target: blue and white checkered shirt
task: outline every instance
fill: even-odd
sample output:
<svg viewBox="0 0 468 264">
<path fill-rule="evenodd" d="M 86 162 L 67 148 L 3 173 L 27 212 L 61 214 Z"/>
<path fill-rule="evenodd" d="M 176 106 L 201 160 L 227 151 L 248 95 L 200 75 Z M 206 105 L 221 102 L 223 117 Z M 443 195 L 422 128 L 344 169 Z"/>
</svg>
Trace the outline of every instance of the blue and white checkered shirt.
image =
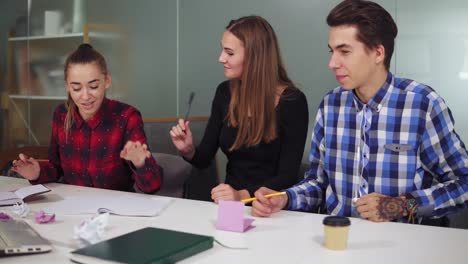
<svg viewBox="0 0 468 264">
<path fill-rule="evenodd" d="M 428 216 L 441 217 L 468 206 L 468 156 L 465 146 L 454 130 L 454 121 L 450 111 L 443 100 L 432 88 L 414 81 L 395 77 L 389 72 L 385 83 L 377 93 L 367 104 L 363 104 L 353 92 L 339 87 L 326 94 L 319 107 L 313 132 L 310 156 L 311 169 L 306 173 L 304 180 L 287 190 L 289 198 L 288 209 L 310 211 L 321 205 L 324 196 L 327 214 L 349 216 L 353 215 L 352 199 L 374 192 L 394 197 L 410 193 L 419 203 L 418 216 Z"/>
</svg>

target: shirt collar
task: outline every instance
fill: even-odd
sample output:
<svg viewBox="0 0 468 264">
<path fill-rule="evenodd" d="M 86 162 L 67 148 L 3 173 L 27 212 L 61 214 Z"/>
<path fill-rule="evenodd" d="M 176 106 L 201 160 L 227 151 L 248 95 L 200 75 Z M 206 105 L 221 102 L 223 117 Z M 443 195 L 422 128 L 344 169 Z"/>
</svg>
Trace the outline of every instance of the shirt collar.
<svg viewBox="0 0 468 264">
<path fill-rule="evenodd" d="M 381 109 L 385 101 L 387 100 L 390 88 L 392 85 L 394 77 L 392 73 L 388 72 L 387 77 L 384 83 L 375 95 L 368 101 L 367 105 L 373 110 L 377 112 L 379 112 Z M 355 104 L 356 106 L 359 111 L 363 108 L 364 105 L 356 94 L 354 90 L 353 89 L 353 93 Z"/>
<path fill-rule="evenodd" d="M 83 120 L 83 119 L 79 113 L 78 109 L 75 105 L 76 109 L 74 119 L 75 124 L 77 128 L 81 128 L 84 122 L 85 123 L 93 130 L 101 123 L 104 116 L 108 108 L 109 101 L 105 96 L 100 107 L 96 114 L 88 120 L 87 121 Z"/>
</svg>

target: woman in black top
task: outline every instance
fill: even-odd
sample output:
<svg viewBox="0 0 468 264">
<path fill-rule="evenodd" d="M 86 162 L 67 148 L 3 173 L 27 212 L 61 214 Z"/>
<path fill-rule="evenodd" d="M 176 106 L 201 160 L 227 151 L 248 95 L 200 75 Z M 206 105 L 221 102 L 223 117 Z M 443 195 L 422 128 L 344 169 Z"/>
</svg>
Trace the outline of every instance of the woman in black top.
<svg viewBox="0 0 468 264">
<path fill-rule="evenodd" d="M 308 126 L 308 108 L 306 99 L 303 93 L 297 89 L 289 78 L 281 60 L 277 39 L 271 25 L 263 18 L 256 16 L 247 16 L 231 21 L 222 36 L 222 50 L 218 61 L 224 65 L 224 74 L 228 80 L 218 86 L 212 105 L 211 114 L 200 146 L 194 147 L 189 122 L 182 120 L 170 132 L 173 143 L 187 161 L 200 168 L 207 167 L 220 147 L 228 158 L 226 181 L 211 190 L 211 196 L 214 201 L 225 200 L 240 200 L 253 197 L 256 190 L 262 186 L 274 189 L 283 189 L 291 186 L 297 182 L 297 174 L 301 163 Z"/>
</svg>

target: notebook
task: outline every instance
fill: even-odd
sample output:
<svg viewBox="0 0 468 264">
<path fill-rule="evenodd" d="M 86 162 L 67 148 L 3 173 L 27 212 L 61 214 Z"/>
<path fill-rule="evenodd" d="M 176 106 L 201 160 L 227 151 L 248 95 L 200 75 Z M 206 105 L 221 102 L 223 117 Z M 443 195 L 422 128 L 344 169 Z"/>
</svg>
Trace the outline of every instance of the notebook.
<svg viewBox="0 0 468 264">
<path fill-rule="evenodd" d="M 0 192 L 0 206 L 9 205 L 13 205 L 26 199 L 32 196 L 37 195 L 51 191 L 51 190 L 47 188 L 43 185 L 41 184 L 37 184 L 39 185 L 33 185 L 21 188 L 13 192 Z"/>
<path fill-rule="evenodd" d="M 83 263 L 173 263 L 181 260 L 213 247 L 213 237 L 150 227 L 148 227 L 88 246 L 71 252 L 71 259 L 76 262 Z"/>
<path fill-rule="evenodd" d="M 11 219 L 6 221 L 0 221 L 0 256 L 3 257 L 8 256 L 25 254 L 42 253 L 50 251 L 52 248 L 50 244 L 47 240 L 43 238 L 28 224 L 22 220 Z"/>
</svg>

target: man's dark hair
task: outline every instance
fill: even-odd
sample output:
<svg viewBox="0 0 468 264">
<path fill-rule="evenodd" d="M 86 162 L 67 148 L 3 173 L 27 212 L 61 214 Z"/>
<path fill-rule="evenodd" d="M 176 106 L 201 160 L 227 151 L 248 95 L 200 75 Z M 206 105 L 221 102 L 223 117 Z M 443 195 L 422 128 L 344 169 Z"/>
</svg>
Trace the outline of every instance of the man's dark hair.
<svg viewBox="0 0 468 264">
<path fill-rule="evenodd" d="M 382 7 L 376 3 L 371 1 L 357 0 L 344 0 L 330 11 L 329 15 L 327 17 L 327 24 L 331 27 L 333 27 L 345 25 L 356 26 L 358 32 L 356 37 L 361 42 L 369 49 L 372 49 L 381 44 L 385 47 L 385 56 L 384 63 L 387 70 L 389 69 L 394 47 L 394 41 L 397 35 L 398 31 L 396 24 L 390 14 Z"/>
</svg>

